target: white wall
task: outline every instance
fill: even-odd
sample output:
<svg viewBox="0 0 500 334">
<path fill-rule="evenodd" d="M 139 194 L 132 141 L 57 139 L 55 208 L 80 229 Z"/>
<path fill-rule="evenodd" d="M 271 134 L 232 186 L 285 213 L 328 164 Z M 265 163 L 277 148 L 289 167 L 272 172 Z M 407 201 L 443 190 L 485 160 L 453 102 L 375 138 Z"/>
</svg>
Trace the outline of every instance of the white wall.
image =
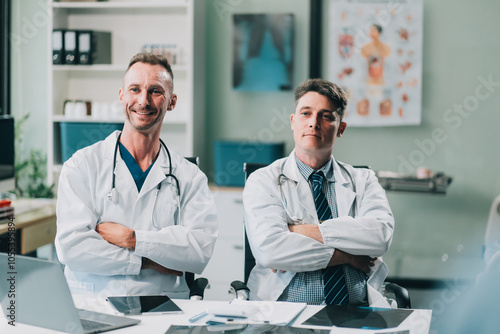
<svg viewBox="0 0 500 334">
<path fill-rule="evenodd" d="M 47 150 L 47 133 L 48 129 L 47 116 L 47 98 L 48 92 L 47 88 L 48 40 L 47 23 L 50 18 L 47 9 L 47 1 L 41 0 L 24 0 L 22 1 L 12 1 L 12 29 L 10 38 L 11 48 L 11 103 L 12 113 L 16 119 L 27 113 L 31 114 L 24 127 L 24 147 L 21 147 L 21 152 L 25 157 L 31 148 Z"/>
</svg>

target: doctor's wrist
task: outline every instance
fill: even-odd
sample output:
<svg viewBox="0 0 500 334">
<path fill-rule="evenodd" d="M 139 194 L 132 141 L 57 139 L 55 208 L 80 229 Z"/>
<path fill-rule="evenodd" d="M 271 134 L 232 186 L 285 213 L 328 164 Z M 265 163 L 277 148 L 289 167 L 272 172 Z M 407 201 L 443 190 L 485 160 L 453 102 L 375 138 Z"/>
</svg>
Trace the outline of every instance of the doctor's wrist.
<svg viewBox="0 0 500 334">
<path fill-rule="evenodd" d="M 145 257 L 142 257 L 142 263 L 141 268 L 143 269 L 147 269 L 151 268 L 151 263 L 153 262 L 149 259 Z"/>
<path fill-rule="evenodd" d="M 329 262 L 328 266 L 335 266 L 344 264 L 349 263 L 352 261 L 353 256 L 350 254 L 342 251 L 336 248 Z"/>
<path fill-rule="evenodd" d="M 135 230 L 131 230 L 130 236 L 129 238 L 128 247 L 126 247 L 132 250 L 135 250 L 136 244 L 136 235 Z"/>
</svg>

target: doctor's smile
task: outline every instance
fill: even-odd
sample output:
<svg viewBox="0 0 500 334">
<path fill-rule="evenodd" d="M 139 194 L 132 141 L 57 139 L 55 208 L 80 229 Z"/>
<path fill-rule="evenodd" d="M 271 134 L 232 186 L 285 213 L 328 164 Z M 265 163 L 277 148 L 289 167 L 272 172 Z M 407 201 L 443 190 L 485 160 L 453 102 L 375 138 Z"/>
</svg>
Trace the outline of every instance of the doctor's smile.
<svg viewBox="0 0 500 334">
<path fill-rule="evenodd" d="M 145 111 L 139 111 L 131 109 L 132 112 L 134 112 L 139 115 L 143 116 L 147 116 L 151 115 L 156 114 L 156 110 L 154 111 L 149 112 Z"/>
</svg>

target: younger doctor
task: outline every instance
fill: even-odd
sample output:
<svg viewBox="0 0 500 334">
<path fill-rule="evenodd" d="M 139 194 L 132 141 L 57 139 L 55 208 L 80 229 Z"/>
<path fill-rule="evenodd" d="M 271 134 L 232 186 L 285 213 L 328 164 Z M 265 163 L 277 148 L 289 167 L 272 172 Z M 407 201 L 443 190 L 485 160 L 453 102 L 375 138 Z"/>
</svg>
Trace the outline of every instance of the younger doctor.
<svg viewBox="0 0 500 334">
<path fill-rule="evenodd" d="M 379 184 L 373 171 L 348 165 L 335 160 L 332 155 L 334 143 L 345 132 L 346 124 L 342 120 L 347 102 L 346 93 L 333 83 L 320 79 L 308 79 L 295 90 L 295 113 L 291 115 L 291 126 L 296 147 L 290 155 L 252 173 L 246 183 L 243 195 L 244 213 L 247 234 L 256 262 L 248 281 L 251 299 L 260 300 L 303 302 L 310 304 L 367 305 L 383 307 L 390 307 L 379 291 L 389 270 L 379 257 L 388 250 L 393 236 L 394 221 L 384 190 Z"/>
<path fill-rule="evenodd" d="M 66 277 L 73 294 L 89 294 L 103 297 L 121 295 L 152 295 L 165 294 L 172 298 L 187 298 L 189 291 L 183 275 L 185 271 L 201 274 L 212 255 L 218 231 L 214 201 L 207 185 L 207 178 L 196 166 L 166 147 L 160 139 L 160 131 L 164 116 L 176 106 L 177 96 L 173 91 L 173 75 L 170 65 L 163 56 L 141 53 L 133 57 L 125 74 L 119 97 L 126 116 L 123 132 L 116 131 L 104 140 L 78 151 L 64 164 L 59 181 L 57 212 L 57 234 L 55 243 L 59 258 L 65 266 Z"/>
</svg>

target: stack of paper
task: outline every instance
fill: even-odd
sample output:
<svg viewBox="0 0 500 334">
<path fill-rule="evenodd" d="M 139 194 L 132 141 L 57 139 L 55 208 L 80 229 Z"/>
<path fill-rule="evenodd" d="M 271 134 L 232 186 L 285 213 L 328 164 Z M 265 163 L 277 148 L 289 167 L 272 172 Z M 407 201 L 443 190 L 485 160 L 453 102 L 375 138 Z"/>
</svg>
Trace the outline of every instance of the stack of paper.
<svg viewBox="0 0 500 334">
<path fill-rule="evenodd" d="M 250 301 L 236 300 L 221 308 L 208 310 L 207 313 L 213 315 L 206 324 L 225 324 L 229 323 L 240 324 L 260 324 L 287 325 L 299 315 L 306 307 L 306 303 L 273 302 L 269 301 Z"/>
</svg>

